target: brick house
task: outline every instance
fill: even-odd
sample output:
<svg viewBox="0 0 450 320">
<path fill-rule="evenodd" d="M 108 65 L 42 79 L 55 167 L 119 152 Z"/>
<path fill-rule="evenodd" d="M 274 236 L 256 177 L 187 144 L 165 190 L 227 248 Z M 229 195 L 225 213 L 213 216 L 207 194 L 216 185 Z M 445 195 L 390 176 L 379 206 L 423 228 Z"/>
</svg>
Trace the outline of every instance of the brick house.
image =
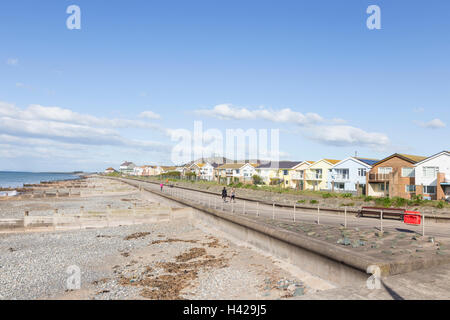
<svg viewBox="0 0 450 320">
<path fill-rule="evenodd" d="M 400 197 L 409 199 L 416 194 L 415 171 L 415 164 L 427 158 L 426 157 L 420 156 L 401 154 L 396 153 L 375 163 L 367 174 L 366 179 L 366 195 L 378 197 Z"/>
</svg>

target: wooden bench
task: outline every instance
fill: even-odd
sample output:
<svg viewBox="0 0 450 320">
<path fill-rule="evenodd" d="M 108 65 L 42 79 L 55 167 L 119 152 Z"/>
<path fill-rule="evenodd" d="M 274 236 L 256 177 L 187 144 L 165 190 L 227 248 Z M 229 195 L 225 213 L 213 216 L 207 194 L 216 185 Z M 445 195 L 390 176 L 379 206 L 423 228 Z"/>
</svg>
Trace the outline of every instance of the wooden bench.
<svg viewBox="0 0 450 320">
<path fill-rule="evenodd" d="M 362 207 L 359 211 L 357 215 L 359 217 L 365 217 L 380 218 L 381 214 L 382 211 L 383 213 L 383 219 L 387 219 L 398 220 L 403 221 L 405 213 L 405 209 L 393 208 L 370 207 L 369 207 Z"/>
</svg>

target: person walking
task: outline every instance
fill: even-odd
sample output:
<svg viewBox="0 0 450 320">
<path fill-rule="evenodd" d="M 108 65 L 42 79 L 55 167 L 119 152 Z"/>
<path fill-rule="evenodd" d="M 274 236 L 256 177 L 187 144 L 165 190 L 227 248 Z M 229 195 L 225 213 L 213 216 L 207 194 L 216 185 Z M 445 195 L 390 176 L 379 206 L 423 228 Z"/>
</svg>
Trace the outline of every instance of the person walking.
<svg viewBox="0 0 450 320">
<path fill-rule="evenodd" d="M 230 201 L 231 203 L 231 201 L 236 202 L 235 199 L 236 189 L 233 187 L 231 191 Z"/>
<path fill-rule="evenodd" d="M 162 183 L 160 184 L 161 192 L 163 191 L 163 188 L 164 184 Z"/>
<path fill-rule="evenodd" d="M 222 191 L 222 198 L 225 203 L 226 201 L 227 195 L 227 191 L 225 186 Z"/>
</svg>

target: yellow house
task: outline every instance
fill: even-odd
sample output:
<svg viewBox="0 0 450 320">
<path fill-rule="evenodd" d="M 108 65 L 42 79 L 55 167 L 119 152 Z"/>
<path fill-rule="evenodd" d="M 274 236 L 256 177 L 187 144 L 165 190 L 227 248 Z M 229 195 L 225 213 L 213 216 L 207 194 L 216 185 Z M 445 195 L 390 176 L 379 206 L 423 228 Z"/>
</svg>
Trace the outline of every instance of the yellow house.
<svg viewBox="0 0 450 320">
<path fill-rule="evenodd" d="M 341 160 L 327 159 L 322 159 L 317 161 L 312 164 L 305 170 L 304 175 L 304 190 L 313 190 L 318 191 L 327 189 L 327 184 L 329 173 L 332 167 Z"/>
<path fill-rule="evenodd" d="M 304 190 L 305 186 L 304 178 L 305 176 L 305 171 L 315 162 L 313 161 L 302 161 L 292 168 L 289 173 L 290 177 L 290 182 L 289 184 L 291 188 L 299 190 Z"/>
<path fill-rule="evenodd" d="M 280 161 L 278 162 L 270 162 L 263 164 L 259 165 L 256 170 L 258 175 L 261 177 L 266 185 L 277 185 L 283 187 L 290 187 L 291 179 L 291 175 L 292 169 L 301 162 L 295 161 Z"/>
</svg>

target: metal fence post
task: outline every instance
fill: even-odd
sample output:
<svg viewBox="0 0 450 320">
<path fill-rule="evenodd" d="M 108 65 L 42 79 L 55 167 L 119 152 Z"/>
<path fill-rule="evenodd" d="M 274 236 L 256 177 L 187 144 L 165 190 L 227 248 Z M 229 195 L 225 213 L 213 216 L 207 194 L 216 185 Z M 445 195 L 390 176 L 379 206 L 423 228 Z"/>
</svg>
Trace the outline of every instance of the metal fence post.
<svg viewBox="0 0 450 320">
<path fill-rule="evenodd" d="M 296 203 L 294 203 L 294 207 L 293 218 L 294 223 L 296 220 Z"/>
<path fill-rule="evenodd" d="M 274 221 L 275 219 L 275 203 L 273 203 L 273 208 L 272 212 L 273 210 L 273 214 L 272 217 Z"/>
<path fill-rule="evenodd" d="M 344 228 L 347 228 L 347 207 L 345 207 L 344 210 Z"/>
<path fill-rule="evenodd" d="M 257 202 L 256 216 L 259 216 L 259 202 Z"/>
<path fill-rule="evenodd" d="M 318 206 L 317 211 L 318 212 L 317 219 L 317 224 L 320 225 L 320 206 Z"/>
<path fill-rule="evenodd" d="M 422 211 L 422 235 L 424 238 L 425 234 L 425 215 Z"/>
<path fill-rule="evenodd" d="M 381 210 L 380 215 L 380 230 L 382 234 L 383 232 L 383 210 Z"/>
</svg>

